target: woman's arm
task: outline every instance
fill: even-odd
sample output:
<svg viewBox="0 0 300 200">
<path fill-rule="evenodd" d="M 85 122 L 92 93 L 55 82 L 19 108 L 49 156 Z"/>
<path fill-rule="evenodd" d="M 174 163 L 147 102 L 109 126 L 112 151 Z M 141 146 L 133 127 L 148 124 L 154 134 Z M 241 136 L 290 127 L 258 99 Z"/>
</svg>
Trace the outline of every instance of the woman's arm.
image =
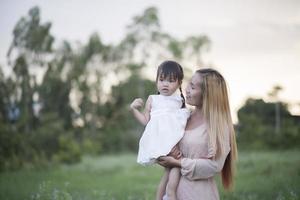
<svg viewBox="0 0 300 200">
<path fill-rule="evenodd" d="M 222 169 L 224 165 L 226 159 L 230 150 L 229 149 L 218 158 L 216 159 L 201 159 L 203 158 L 198 159 L 182 158 L 180 162 L 181 170 L 181 174 L 191 180 L 204 179 L 206 179 L 212 177 L 217 173 L 219 173 Z"/>
<path fill-rule="evenodd" d="M 165 167 L 176 167 L 181 168 L 181 174 L 191 180 L 204 179 L 206 179 L 214 176 L 214 175 L 222 170 L 224 163 L 229 152 L 229 150 L 225 156 L 225 154 L 221 156 L 217 159 L 207 159 L 203 158 L 196 159 L 186 158 L 176 159 L 170 156 L 166 156 L 158 158 L 159 162 L 159 164 Z"/>
<path fill-rule="evenodd" d="M 159 161 L 159 164 L 165 167 L 177 167 L 181 168 L 181 174 L 191 180 L 204 179 L 206 179 L 214 176 L 214 175 L 222 170 L 224 164 L 229 152 L 230 152 L 230 147 L 229 140 L 227 140 L 224 151 L 224 153 L 219 156 L 219 157 L 215 159 L 203 158 L 191 159 L 193 158 L 186 158 L 176 159 L 170 156 L 160 157 L 158 161 Z"/>
<path fill-rule="evenodd" d="M 146 102 L 145 108 L 143 113 L 138 110 L 139 108 L 143 106 L 143 100 L 140 98 L 135 99 L 132 103 L 131 102 L 130 108 L 134 116 L 141 124 L 145 126 L 149 121 L 150 120 L 150 116 L 151 104 L 152 101 L 151 96 L 149 96 Z"/>
</svg>

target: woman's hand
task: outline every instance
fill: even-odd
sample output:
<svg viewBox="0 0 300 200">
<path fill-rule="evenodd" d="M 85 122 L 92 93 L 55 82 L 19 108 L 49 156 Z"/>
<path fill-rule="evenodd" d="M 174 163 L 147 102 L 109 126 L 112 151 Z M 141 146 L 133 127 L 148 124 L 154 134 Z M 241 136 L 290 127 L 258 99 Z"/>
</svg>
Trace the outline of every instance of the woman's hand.
<svg viewBox="0 0 300 200">
<path fill-rule="evenodd" d="M 177 167 L 181 168 L 181 162 L 180 158 L 179 160 L 174 158 L 171 156 L 162 156 L 157 159 L 158 163 L 159 164 L 164 167 L 170 168 L 173 167 Z"/>
</svg>

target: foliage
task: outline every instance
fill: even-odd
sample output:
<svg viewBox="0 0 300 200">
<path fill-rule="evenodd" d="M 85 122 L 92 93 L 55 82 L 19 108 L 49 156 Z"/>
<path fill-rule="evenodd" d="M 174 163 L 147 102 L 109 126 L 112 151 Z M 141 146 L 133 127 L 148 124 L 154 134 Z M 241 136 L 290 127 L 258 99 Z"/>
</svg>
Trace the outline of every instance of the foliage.
<svg viewBox="0 0 300 200">
<path fill-rule="evenodd" d="M 148 94 L 156 94 L 156 87 L 153 81 L 145 80 L 142 79 L 134 72 L 126 81 L 112 87 L 112 94 L 113 100 L 106 104 L 107 109 L 111 110 L 111 112 L 107 112 L 106 121 L 106 125 L 102 131 L 103 135 L 103 150 L 107 151 L 111 150 L 115 151 L 128 150 L 137 150 L 138 142 L 142 128 L 131 115 L 129 111 L 129 105 L 133 98 L 138 97 L 143 98 L 145 102 Z M 130 88 L 130 90 L 127 89 Z"/>
<path fill-rule="evenodd" d="M 1 127 L 0 134 L 1 144 L 0 148 L 1 156 L 0 155 L 1 166 L 0 170 L 15 169 L 22 167 L 44 166 L 48 165 L 48 161 L 70 163 L 79 162 L 81 157 L 80 147 L 72 132 L 68 132 L 63 128 L 63 124 L 57 118 L 55 114 L 49 114 L 44 116 L 43 126 L 40 126 L 29 134 L 22 133 L 22 134 L 15 132 L 13 126 L 5 126 Z"/>
<path fill-rule="evenodd" d="M 27 15 L 22 17 L 16 24 L 13 30 L 13 38 L 7 54 L 7 59 L 13 73 L 7 78 L 0 70 L 0 117 L 1 157 L 1 169 L 15 169 L 25 166 L 36 166 L 59 162 L 70 163 L 79 161 L 82 153 L 94 155 L 109 152 L 136 150 L 140 133 L 142 129 L 132 117 L 128 109 L 128 105 L 133 98 L 138 97 L 146 98 L 150 94 L 156 93 L 154 82 L 144 78 L 144 68 L 157 64 L 166 59 L 175 59 L 179 61 L 191 56 L 199 57 L 203 48 L 209 41 L 206 36 L 195 36 L 191 38 L 198 43 L 193 45 L 190 38 L 181 41 L 162 31 L 160 25 L 158 10 L 154 7 L 147 8 L 139 15 L 135 16 L 127 27 L 125 37 L 116 44 L 107 44 L 103 43 L 98 33 L 93 33 L 86 44 L 77 45 L 64 41 L 55 48 L 53 48 L 54 37 L 51 33 L 52 22 L 42 22 L 39 7 L 32 7 Z M 42 75 L 36 73 L 36 68 L 43 69 L 44 73 L 40 82 L 37 81 L 37 77 Z M 117 83 L 111 83 L 111 77 L 115 77 Z M 104 92 L 108 87 L 110 92 Z"/>
<path fill-rule="evenodd" d="M 138 142 L 143 127 L 134 120 L 128 109 L 129 104 L 135 97 L 140 97 L 146 100 L 147 96 L 156 93 L 155 82 L 145 77 L 145 72 L 167 59 L 173 59 L 184 64 L 188 60 L 202 66 L 201 54 L 210 47 L 210 39 L 204 35 L 196 35 L 180 40 L 165 32 L 161 29 L 158 10 L 154 7 L 147 8 L 141 14 L 134 17 L 127 27 L 124 37 L 115 44 L 107 44 L 102 41 L 98 33 L 91 34 L 86 43 L 73 44 L 67 41 L 61 42 L 57 47 L 53 48 L 54 37 L 51 33 L 52 24 L 41 20 L 39 7 L 34 7 L 29 10 L 28 15 L 21 18 L 14 27 L 13 36 L 7 59 L 13 73 L 6 78 L 0 67 L 0 153 L 0 170 L 15 169 L 22 167 L 44 166 L 53 163 L 72 163 L 80 161 L 82 154 L 96 155 L 105 153 L 137 150 Z M 262 102 L 256 102 L 252 105 L 250 101 L 239 112 L 238 140 L 243 147 L 260 148 L 271 148 L 275 147 L 286 148 L 295 147 L 299 142 L 299 121 L 294 120 L 284 103 L 277 105 L 275 114 L 281 109 L 281 132 L 274 137 L 274 130 L 273 125 L 279 118 L 275 120 L 273 106 Z M 277 87 L 272 94 L 275 98 L 281 88 Z M 37 69 L 42 69 L 44 73 L 36 73 Z"/>
<path fill-rule="evenodd" d="M 274 103 L 268 103 L 261 99 L 248 99 L 245 104 L 245 105 L 240 108 L 238 112 L 238 117 L 239 121 L 237 129 L 238 135 L 239 148 L 266 149 L 284 149 L 295 148 L 299 147 L 300 141 L 300 125 L 299 127 L 300 118 L 295 116 L 291 115 L 287 108 L 287 104 L 282 102 Z M 276 133 L 276 106 L 278 106 L 280 111 L 280 131 Z"/>
</svg>

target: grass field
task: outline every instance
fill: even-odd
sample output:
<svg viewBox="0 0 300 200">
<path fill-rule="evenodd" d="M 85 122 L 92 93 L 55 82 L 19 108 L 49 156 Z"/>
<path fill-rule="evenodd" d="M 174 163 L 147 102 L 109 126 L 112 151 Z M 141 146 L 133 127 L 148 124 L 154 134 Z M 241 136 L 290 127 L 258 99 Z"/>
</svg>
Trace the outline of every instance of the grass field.
<svg viewBox="0 0 300 200">
<path fill-rule="evenodd" d="M 0 200 L 65 200 L 123 200 L 150 200 L 154 199 L 155 190 L 162 173 L 162 168 L 158 166 L 148 167 L 139 166 L 135 161 L 137 155 L 131 154 L 123 154 L 121 155 L 109 155 L 95 158 L 89 157 L 85 157 L 81 163 L 69 166 L 63 165 L 54 168 L 35 170 L 22 170 L 14 172 L 6 172 L 0 174 Z M 277 151 L 275 152 L 243 152 L 239 153 L 238 171 L 235 190 L 231 193 L 225 192 L 220 188 L 221 199 L 252 200 L 293 200 L 300 199 L 300 151 Z"/>
</svg>

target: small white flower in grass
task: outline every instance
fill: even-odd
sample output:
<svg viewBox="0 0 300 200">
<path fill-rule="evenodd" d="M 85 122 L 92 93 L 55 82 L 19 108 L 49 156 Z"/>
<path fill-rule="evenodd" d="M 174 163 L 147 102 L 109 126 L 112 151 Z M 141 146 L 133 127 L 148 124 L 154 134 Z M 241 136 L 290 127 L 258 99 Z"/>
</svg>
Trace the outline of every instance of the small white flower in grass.
<svg viewBox="0 0 300 200">
<path fill-rule="evenodd" d="M 65 182 L 64 184 L 67 188 L 70 184 L 70 182 Z"/>
<path fill-rule="evenodd" d="M 299 196 L 294 192 L 296 191 L 290 190 L 290 194 L 291 200 L 295 200 L 299 198 L 296 198 Z"/>
<path fill-rule="evenodd" d="M 53 198 L 51 199 L 56 200 L 58 199 L 58 192 L 60 192 L 56 189 L 54 189 L 52 193 L 52 196 Z"/>
</svg>

